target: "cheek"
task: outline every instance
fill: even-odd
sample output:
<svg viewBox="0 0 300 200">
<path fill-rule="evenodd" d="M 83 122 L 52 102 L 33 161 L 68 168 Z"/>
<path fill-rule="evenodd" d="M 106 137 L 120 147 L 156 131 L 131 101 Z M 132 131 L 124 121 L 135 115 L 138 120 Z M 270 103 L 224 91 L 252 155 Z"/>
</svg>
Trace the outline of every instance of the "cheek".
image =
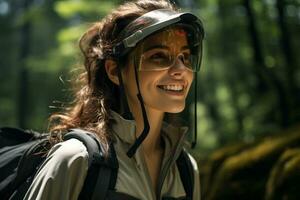
<svg viewBox="0 0 300 200">
<path fill-rule="evenodd" d="M 154 71 L 150 72 L 152 71 L 146 71 L 148 72 L 141 71 L 139 74 L 139 83 L 142 88 L 143 88 L 151 87 L 150 88 L 156 85 L 157 81 L 161 75 L 160 74 L 160 73 Z"/>
<path fill-rule="evenodd" d="M 187 74 L 188 88 L 189 89 L 193 81 L 194 77 L 194 73 L 190 71 L 188 71 Z"/>
<path fill-rule="evenodd" d="M 123 82 L 126 92 L 132 95 L 132 94 L 136 94 L 137 88 L 136 89 L 136 84 L 135 80 L 134 71 L 130 69 L 126 68 L 122 71 L 122 76 Z"/>
</svg>

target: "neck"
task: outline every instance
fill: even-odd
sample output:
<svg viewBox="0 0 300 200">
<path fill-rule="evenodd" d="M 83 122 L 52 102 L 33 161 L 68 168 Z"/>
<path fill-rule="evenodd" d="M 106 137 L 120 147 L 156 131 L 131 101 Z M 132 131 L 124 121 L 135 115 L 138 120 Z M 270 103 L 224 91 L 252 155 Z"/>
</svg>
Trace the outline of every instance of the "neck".
<svg viewBox="0 0 300 200">
<path fill-rule="evenodd" d="M 164 112 L 156 110 L 152 108 L 145 106 L 148 120 L 150 128 L 148 135 L 143 142 L 142 145 L 145 153 L 152 153 L 158 151 L 156 150 L 161 150 L 161 131 L 164 114 Z M 131 109 L 136 122 L 136 136 L 139 137 L 142 132 L 144 128 L 144 120 L 142 114 L 141 109 L 137 109 L 135 106 L 135 109 Z"/>
</svg>

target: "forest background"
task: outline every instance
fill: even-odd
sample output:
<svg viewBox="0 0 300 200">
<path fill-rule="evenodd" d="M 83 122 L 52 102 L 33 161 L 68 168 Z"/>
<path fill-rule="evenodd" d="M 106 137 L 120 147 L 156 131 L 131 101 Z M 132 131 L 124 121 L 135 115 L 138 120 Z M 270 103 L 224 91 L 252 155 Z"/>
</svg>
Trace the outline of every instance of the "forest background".
<svg viewBox="0 0 300 200">
<path fill-rule="evenodd" d="M 278 181 L 286 186 L 286 182 L 271 175 L 274 170 L 280 171 L 281 156 L 294 155 L 300 165 L 300 149 L 286 154 L 285 150 L 300 145 L 300 74 L 300 0 L 176 0 L 177 5 L 198 15 L 202 19 L 205 29 L 204 52 L 202 66 L 198 75 L 197 96 L 196 100 L 193 92 L 188 101 L 184 116 L 193 128 L 194 119 L 193 110 L 195 103 L 197 107 L 197 146 L 193 152 L 200 163 L 202 180 L 202 195 L 207 199 L 261 199 L 265 196 L 270 199 L 274 196 L 278 197 Z M 71 101 L 70 80 L 72 73 L 82 66 L 82 57 L 79 52 L 78 39 L 90 24 L 100 19 L 123 1 L 120 0 L 0 0 L 0 126 L 10 126 L 47 132 L 47 120 L 51 113 L 59 111 L 61 106 Z M 290 137 L 290 132 L 296 132 L 296 136 Z M 297 187 L 291 194 L 299 193 Z M 192 127 L 190 137 L 192 139 L 194 131 Z"/>
<path fill-rule="evenodd" d="M 206 35 L 204 42 L 204 56 L 200 73 L 198 73 L 197 115 L 198 151 L 204 154 L 225 145 L 241 141 L 250 142 L 267 135 L 276 133 L 283 129 L 299 123 L 300 119 L 300 70 L 299 64 L 300 36 L 300 0 L 194 0 L 179 0 L 175 2 L 185 10 L 190 10 L 201 17 L 205 27 Z M 100 19 L 123 1 L 117 0 L 15 0 L 0 0 L 0 119 L 0 126 L 14 126 L 42 131 L 47 130 L 47 119 L 51 113 L 56 111 L 61 102 L 65 103 L 70 100 L 69 81 L 69 72 L 79 67 L 83 61 L 79 53 L 78 39 L 90 24 Z M 193 119 L 191 111 L 188 117 Z"/>
</svg>

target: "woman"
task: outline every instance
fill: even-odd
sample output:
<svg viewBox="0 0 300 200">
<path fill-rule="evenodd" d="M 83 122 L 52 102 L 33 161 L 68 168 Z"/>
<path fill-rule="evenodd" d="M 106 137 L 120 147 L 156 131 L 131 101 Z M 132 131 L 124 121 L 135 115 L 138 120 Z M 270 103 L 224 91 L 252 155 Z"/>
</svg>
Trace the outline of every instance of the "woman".
<svg viewBox="0 0 300 200">
<path fill-rule="evenodd" d="M 52 115 L 52 140 L 56 143 L 49 152 L 46 160 L 41 167 L 27 193 L 24 199 L 77 199 L 82 188 L 86 177 L 88 166 L 88 154 L 86 148 L 79 140 L 73 139 L 65 141 L 59 141 L 70 128 L 80 128 L 95 133 L 105 148 L 104 153 L 108 154 L 111 142 L 116 153 L 119 166 L 115 190 L 119 193 L 124 193 L 133 198 L 146 200 L 167 198 L 178 199 L 184 199 L 186 193 L 177 167 L 175 162 L 183 148 L 185 129 L 176 127 L 163 122 L 166 113 L 179 113 L 184 109 L 186 97 L 193 80 L 193 74 L 199 67 L 201 59 L 201 48 L 203 33 L 201 22 L 193 15 L 189 13 L 180 13 L 174 6 L 165 0 L 139 0 L 121 5 L 101 21 L 92 26 L 83 36 L 80 41 L 80 46 L 85 59 L 84 65 L 86 70 L 80 77 L 81 84 L 76 94 L 74 105 L 67 109 L 65 113 Z M 200 199 L 200 190 L 198 169 L 195 160 L 189 155 L 194 171 L 194 177 L 193 200 Z"/>
</svg>

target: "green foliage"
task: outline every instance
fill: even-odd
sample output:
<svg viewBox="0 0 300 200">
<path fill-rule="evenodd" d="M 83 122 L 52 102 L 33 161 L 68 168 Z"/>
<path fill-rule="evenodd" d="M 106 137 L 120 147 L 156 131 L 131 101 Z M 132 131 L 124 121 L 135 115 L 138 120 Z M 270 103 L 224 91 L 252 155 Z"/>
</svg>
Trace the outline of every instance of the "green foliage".
<svg viewBox="0 0 300 200">
<path fill-rule="evenodd" d="M 99 13 L 103 16 L 105 15 L 111 10 L 115 7 L 114 1 L 98 1 L 92 0 L 94 1 L 82 0 L 79 1 L 75 0 L 67 0 L 63 1 L 57 1 L 54 8 L 57 13 L 64 18 L 68 19 L 78 15 L 89 17 L 94 15 L 99 17 Z"/>
<path fill-rule="evenodd" d="M 201 17 L 204 24 L 206 35 L 204 43 L 204 50 L 203 61 L 199 77 L 197 106 L 198 126 L 198 145 L 196 151 L 205 154 L 224 145 L 242 141 L 252 141 L 283 127 L 284 113 L 284 108 L 289 109 L 294 114 L 289 119 L 290 125 L 300 119 L 299 105 L 289 103 L 298 99 L 290 90 L 293 84 L 299 93 L 300 84 L 299 73 L 300 75 L 298 52 L 300 48 L 298 9 L 300 5 L 296 0 L 286 1 L 285 8 L 286 13 L 285 20 L 289 35 L 292 50 L 294 82 L 290 84 L 291 77 L 287 76 L 289 64 L 286 59 L 285 51 L 281 45 L 282 31 L 278 23 L 278 10 L 276 6 L 276 0 L 250 1 L 260 46 L 262 61 L 257 62 L 257 52 L 254 48 L 253 41 L 253 36 L 249 28 L 249 18 L 245 4 L 246 0 L 231 0 L 227 1 L 215 0 L 192 1 L 196 5 L 192 10 Z M 0 62 L 1 71 L 0 76 L 1 83 L 6 83 L 0 85 L 0 125 L 7 125 L 18 126 L 19 110 L 18 102 L 22 99 L 19 89 L 21 85 L 20 80 L 21 69 L 26 69 L 28 73 L 28 101 L 25 106 L 27 111 L 26 128 L 37 129 L 45 129 L 47 125 L 47 118 L 53 110 L 49 108 L 55 100 L 64 102 L 68 100 L 70 95 L 69 91 L 65 91 L 68 87 L 68 72 L 81 67 L 82 59 L 78 45 L 78 41 L 80 37 L 92 23 L 102 18 L 121 2 L 108 0 L 69 0 L 35 1 L 26 9 L 21 9 L 24 1 L 14 0 L 2 0 L 0 5 L 9 5 L 8 12 L 0 12 L 0 23 L 1 27 L 0 38 L 0 53 L 1 57 Z M 26 58 L 21 59 L 23 28 L 25 24 L 29 24 L 29 43 Z M 191 114 L 186 118 L 193 119 L 193 104 L 188 103 L 188 109 Z M 286 98 L 287 104 L 282 105 L 282 99 Z"/>
</svg>

